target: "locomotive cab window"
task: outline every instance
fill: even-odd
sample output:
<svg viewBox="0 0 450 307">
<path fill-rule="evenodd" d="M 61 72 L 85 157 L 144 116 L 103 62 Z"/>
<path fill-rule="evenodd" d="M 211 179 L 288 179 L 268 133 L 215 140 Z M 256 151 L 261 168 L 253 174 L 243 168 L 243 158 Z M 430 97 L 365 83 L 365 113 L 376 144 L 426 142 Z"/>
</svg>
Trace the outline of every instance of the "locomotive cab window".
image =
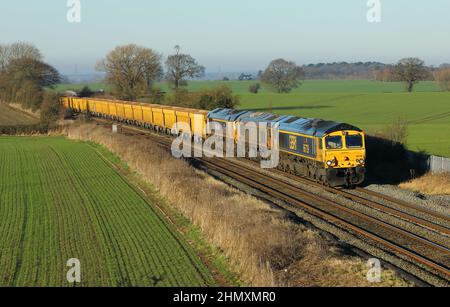
<svg viewBox="0 0 450 307">
<path fill-rule="evenodd" d="M 326 145 L 327 149 L 342 149 L 343 147 L 343 141 L 341 136 L 330 136 L 326 138 Z"/>
<path fill-rule="evenodd" d="M 363 146 L 363 141 L 362 136 L 358 134 L 359 135 L 350 135 L 346 136 L 346 142 L 347 148 L 362 148 Z"/>
</svg>

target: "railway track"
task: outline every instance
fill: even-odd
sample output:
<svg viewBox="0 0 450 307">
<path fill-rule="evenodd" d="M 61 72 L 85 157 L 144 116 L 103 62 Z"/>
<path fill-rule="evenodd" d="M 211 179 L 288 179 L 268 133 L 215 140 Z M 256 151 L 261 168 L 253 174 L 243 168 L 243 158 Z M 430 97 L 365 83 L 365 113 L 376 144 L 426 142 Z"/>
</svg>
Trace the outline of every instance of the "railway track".
<svg viewBox="0 0 450 307">
<path fill-rule="evenodd" d="M 387 253 L 394 254 L 404 261 L 409 263 L 448 283 L 450 282 L 450 253 L 448 237 L 450 230 L 448 226 L 449 217 L 444 215 L 393 199 L 367 190 L 357 190 L 372 197 L 378 197 L 417 212 L 428 215 L 431 219 L 425 218 L 409 212 L 388 206 L 382 203 L 342 190 L 323 186 L 310 180 L 275 170 L 268 172 L 259 169 L 236 159 L 195 159 L 206 168 L 215 171 L 257 190 L 305 211 L 350 232 L 359 238 L 363 238 Z M 440 243 L 407 230 L 400 226 L 373 216 L 346 205 L 315 194 L 289 181 L 289 179 L 320 187 L 330 192 L 381 211 L 388 213 L 434 232 L 443 238 Z M 169 151 L 172 142 L 170 138 L 152 133 L 135 127 L 123 126 L 124 130 L 144 135 Z M 280 179 L 281 174 L 284 178 Z"/>
<path fill-rule="evenodd" d="M 361 196 L 346 190 L 325 186 L 308 178 L 301 177 L 283 172 L 278 170 L 271 170 L 270 172 L 278 176 L 278 179 L 286 181 L 286 178 L 304 183 L 305 184 L 317 187 L 336 195 L 339 195 L 345 198 L 381 211 L 388 213 L 417 225 L 425 227 L 434 232 L 450 236 L 450 216 L 413 204 L 409 203 L 363 188 L 357 188 L 354 190 L 366 196 Z M 250 162 L 256 167 L 258 167 L 256 162 Z M 391 203 L 391 206 L 384 204 L 383 202 Z"/>
</svg>

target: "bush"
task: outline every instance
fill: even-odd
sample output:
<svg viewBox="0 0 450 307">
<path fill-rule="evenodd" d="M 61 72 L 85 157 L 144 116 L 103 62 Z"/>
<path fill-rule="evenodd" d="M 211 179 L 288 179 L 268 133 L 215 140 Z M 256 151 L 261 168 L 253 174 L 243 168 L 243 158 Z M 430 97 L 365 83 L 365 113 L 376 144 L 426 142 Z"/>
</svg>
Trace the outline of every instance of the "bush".
<svg viewBox="0 0 450 307">
<path fill-rule="evenodd" d="M 39 124 L 35 124 L 37 125 L 26 125 L 4 126 L 0 126 L 0 135 L 25 135 L 46 134 L 49 132 L 50 126 Z"/>
<path fill-rule="evenodd" d="M 405 181 L 411 179 L 411 177 L 423 174 L 427 168 L 427 162 L 428 156 L 424 153 L 414 153 L 409 152 L 406 145 L 408 134 L 408 122 L 400 118 L 395 120 L 392 124 L 387 126 L 379 133 L 375 136 L 366 136 L 367 160 L 367 166 L 369 181 L 378 183 L 389 184 L 397 184 Z"/>
<path fill-rule="evenodd" d="M 211 110 L 218 108 L 228 108 L 233 109 L 239 105 L 239 97 L 233 94 L 232 89 L 227 86 L 222 86 L 215 89 L 204 91 L 199 93 L 200 98 L 197 107 L 202 109 Z"/>
<path fill-rule="evenodd" d="M 165 103 L 176 106 L 194 108 L 199 109 L 212 110 L 216 108 L 229 108 L 234 109 L 239 103 L 239 96 L 234 95 L 230 87 L 226 86 L 222 86 L 214 89 L 200 91 L 196 92 L 189 92 L 186 88 L 181 88 L 174 91 L 171 95 L 167 96 Z"/>
<path fill-rule="evenodd" d="M 249 92 L 251 93 L 258 94 L 260 89 L 261 89 L 261 87 L 260 83 L 255 83 L 257 84 L 250 85 L 249 88 Z"/>
<path fill-rule="evenodd" d="M 406 146 L 407 144 L 408 132 L 408 128 L 409 124 L 408 123 L 405 119 L 401 118 L 397 118 L 397 119 L 393 121 L 390 125 L 386 126 L 377 136 L 391 141 L 394 143 L 399 143 Z"/>
<path fill-rule="evenodd" d="M 88 87 L 90 86 L 84 86 L 80 92 L 78 93 L 79 97 L 86 98 L 92 97 L 94 94 L 94 92 Z"/>
<path fill-rule="evenodd" d="M 22 83 L 16 92 L 13 102 L 20 103 L 24 109 L 30 109 L 34 111 L 38 110 L 41 106 L 43 101 L 43 91 L 41 87 L 37 83 L 30 80 L 27 80 Z"/>
<path fill-rule="evenodd" d="M 61 111 L 61 106 L 59 100 L 59 95 L 53 92 L 46 92 L 44 95 L 43 102 L 41 108 L 40 118 L 41 124 L 45 126 L 49 126 L 56 122 L 59 118 L 62 110 Z"/>
</svg>

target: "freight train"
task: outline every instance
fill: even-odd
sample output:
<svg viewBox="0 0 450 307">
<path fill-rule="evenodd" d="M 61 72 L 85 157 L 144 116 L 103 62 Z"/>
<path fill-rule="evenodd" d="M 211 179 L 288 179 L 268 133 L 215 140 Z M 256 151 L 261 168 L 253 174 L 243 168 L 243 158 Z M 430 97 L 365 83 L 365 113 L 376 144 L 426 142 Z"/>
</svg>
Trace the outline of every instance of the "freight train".
<svg viewBox="0 0 450 307">
<path fill-rule="evenodd" d="M 177 124 L 183 123 L 192 128 L 191 133 L 202 138 L 207 138 L 206 128 L 208 123 L 229 124 L 238 129 L 239 125 L 251 122 L 258 123 L 277 124 L 279 128 L 279 140 L 280 158 L 279 169 L 296 175 L 308 177 L 324 184 L 335 187 L 340 186 L 352 187 L 362 184 L 365 178 L 366 151 L 365 146 L 365 133 L 357 127 L 348 124 L 318 119 L 303 118 L 294 116 L 284 116 L 267 113 L 226 109 L 218 109 L 210 111 L 142 103 L 102 99 L 63 97 L 61 103 L 63 107 L 77 113 L 84 113 L 92 116 L 105 118 L 124 123 L 143 127 L 169 134 L 178 134 L 183 131 L 177 128 Z M 235 133 L 237 143 L 241 134 Z"/>
</svg>

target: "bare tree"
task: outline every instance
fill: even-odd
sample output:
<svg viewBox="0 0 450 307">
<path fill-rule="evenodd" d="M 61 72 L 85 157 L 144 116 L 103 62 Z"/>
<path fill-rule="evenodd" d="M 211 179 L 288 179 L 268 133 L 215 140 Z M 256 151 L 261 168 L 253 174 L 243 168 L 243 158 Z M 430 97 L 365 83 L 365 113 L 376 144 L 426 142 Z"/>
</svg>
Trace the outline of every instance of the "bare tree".
<svg viewBox="0 0 450 307">
<path fill-rule="evenodd" d="M 127 100 L 135 100 L 139 95 L 148 93 L 151 89 L 153 82 L 161 77 L 162 73 L 161 59 L 161 55 L 151 49 L 142 47 L 132 44 L 128 45 L 117 47 L 106 56 L 107 57 L 97 63 L 97 69 L 106 72 L 106 81 L 112 85 L 120 98 Z"/>
<path fill-rule="evenodd" d="M 187 84 L 186 78 L 195 78 L 202 77 L 205 72 L 205 67 L 199 65 L 195 59 L 191 55 L 179 53 L 181 48 L 179 46 L 175 46 L 175 54 L 169 56 L 166 62 L 167 73 L 166 74 L 166 79 L 177 89 L 181 86 Z"/>
<path fill-rule="evenodd" d="M 0 45 L 0 73 L 4 71 L 6 69 L 8 62 L 9 55 L 9 51 L 8 47 L 4 45 Z"/>
<path fill-rule="evenodd" d="M 10 79 L 17 81 L 28 80 L 34 82 L 41 87 L 52 87 L 61 81 L 61 77 L 59 73 L 55 68 L 50 65 L 39 60 L 34 59 L 30 58 L 19 58 L 11 61 L 8 66 L 6 72 L 10 77 Z"/>
<path fill-rule="evenodd" d="M 435 72 L 435 79 L 440 87 L 443 91 L 450 91 L 450 65 L 449 67 L 441 66 L 443 68 L 441 68 Z"/>
<path fill-rule="evenodd" d="M 50 65 L 39 60 L 28 58 L 20 58 L 12 60 L 0 76 L 0 98 L 8 102 L 16 102 L 27 108 L 37 109 L 41 106 L 42 100 L 42 95 L 44 91 L 44 87 L 51 87 L 60 82 L 60 75 L 58 71 Z"/>
<path fill-rule="evenodd" d="M 402 117 L 398 117 L 392 121 L 392 123 L 384 128 L 380 135 L 380 137 L 390 140 L 395 143 L 400 143 L 406 145 L 407 145 L 407 141 L 409 134 L 409 125 L 408 121 L 404 118 Z"/>
<path fill-rule="evenodd" d="M 283 59 L 278 59 L 273 61 L 272 61 L 262 75 L 261 79 L 265 83 L 276 90 L 279 93 L 288 93 L 294 88 L 296 88 L 301 85 L 301 81 L 304 77 L 304 72 L 301 66 L 297 66 L 293 61 L 289 62 Z"/>
<path fill-rule="evenodd" d="M 5 70 L 9 64 L 13 61 L 21 59 L 27 59 L 41 61 L 43 58 L 41 52 L 33 45 L 28 43 L 22 42 L 19 42 L 8 45 L 0 45 L 0 72 Z"/>
<path fill-rule="evenodd" d="M 401 81 L 404 81 L 406 84 L 406 90 L 412 93 L 414 85 L 423 80 L 429 75 L 429 71 L 424 64 L 424 61 L 418 58 L 406 58 L 399 61 L 395 68 L 396 73 Z"/>
</svg>

